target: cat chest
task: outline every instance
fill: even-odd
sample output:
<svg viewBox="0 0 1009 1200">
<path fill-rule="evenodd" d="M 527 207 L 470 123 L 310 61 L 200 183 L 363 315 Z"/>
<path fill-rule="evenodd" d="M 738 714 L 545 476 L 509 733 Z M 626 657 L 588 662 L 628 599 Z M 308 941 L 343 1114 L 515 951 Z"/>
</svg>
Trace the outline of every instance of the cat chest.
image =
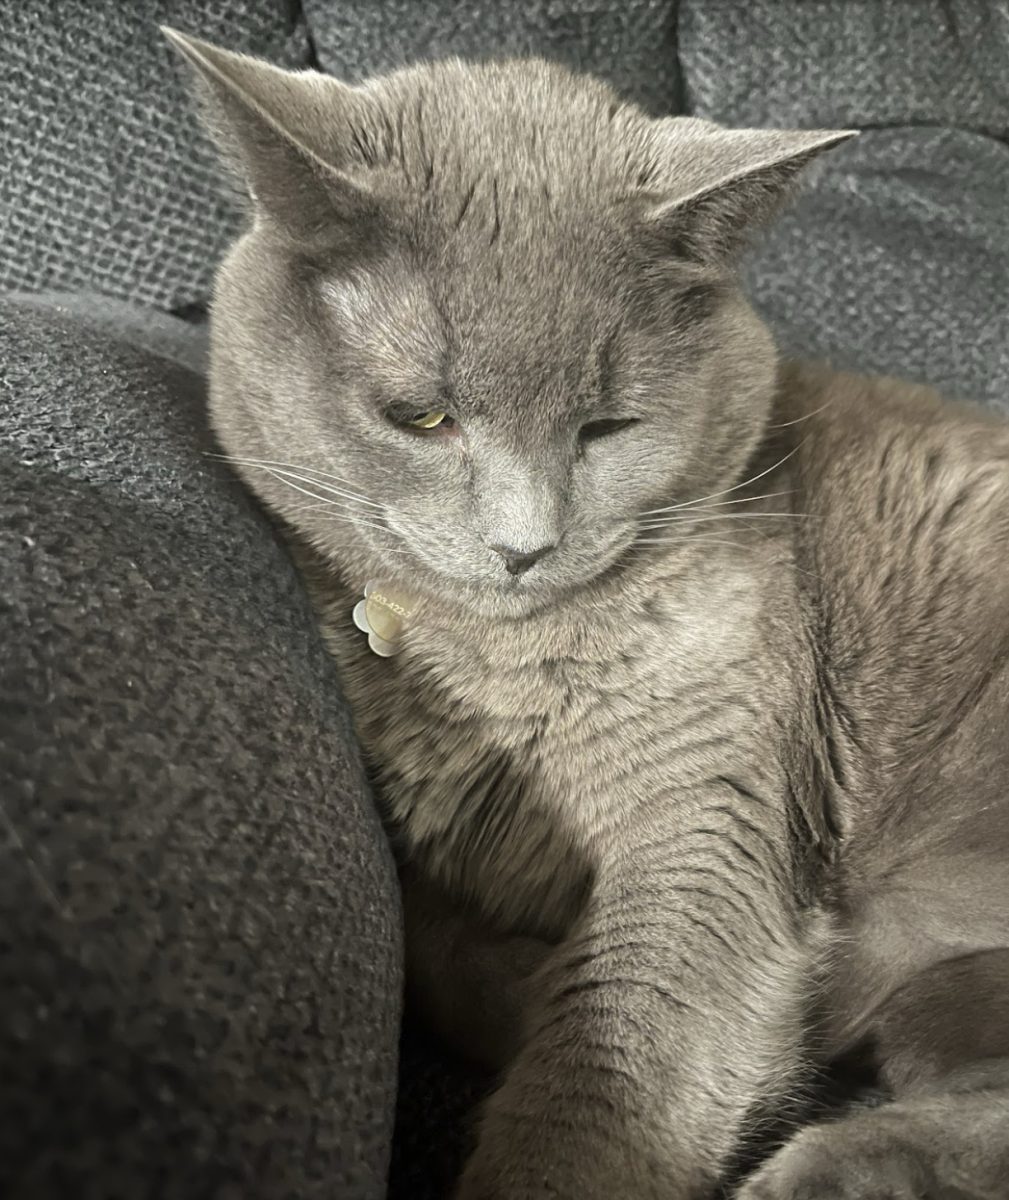
<svg viewBox="0 0 1009 1200">
<path fill-rule="evenodd" d="M 548 936 L 559 934 L 577 909 L 607 848 L 644 812 L 675 803 L 676 793 L 735 763 L 753 720 L 738 701 L 747 694 L 745 683 L 728 684 L 724 673 L 695 670 L 690 682 L 663 660 L 622 656 L 609 663 L 546 660 L 531 667 L 494 661 L 483 672 L 453 673 L 451 687 L 428 676 L 426 685 L 391 687 L 382 701 L 354 707 L 372 717 L 358 723 L 365 749 L 376 770 L 380 802 L 404 856 L 417 861 L 452 890 L 479 901 L 489 916 L 507 925 Z"/>
</svg>

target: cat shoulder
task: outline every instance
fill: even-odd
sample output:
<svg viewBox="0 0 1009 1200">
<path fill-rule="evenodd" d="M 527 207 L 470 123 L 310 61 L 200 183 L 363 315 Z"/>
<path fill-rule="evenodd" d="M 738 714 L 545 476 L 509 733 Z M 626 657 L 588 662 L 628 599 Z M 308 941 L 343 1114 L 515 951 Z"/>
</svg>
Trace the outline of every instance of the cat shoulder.
<svg viewBox="0 0 1009 1200">
<path fill-rule="evenodd" d="M 1009 536 L 997 511 L 1009 512 L 1009 423 L 1005 416 L 970 403 L 949 399 L 927 386 L 883 376 L 865 376 L 835 371 L 817 364 L 789 363 L 782 367 L 777 419 L 792 435 L 802 489 L 823 515 L 845 520 L 854 530 L 949 537 L 956 528 L 980 534 L 978 521 L 984 517 L 993 533 Z"/>
</svg>

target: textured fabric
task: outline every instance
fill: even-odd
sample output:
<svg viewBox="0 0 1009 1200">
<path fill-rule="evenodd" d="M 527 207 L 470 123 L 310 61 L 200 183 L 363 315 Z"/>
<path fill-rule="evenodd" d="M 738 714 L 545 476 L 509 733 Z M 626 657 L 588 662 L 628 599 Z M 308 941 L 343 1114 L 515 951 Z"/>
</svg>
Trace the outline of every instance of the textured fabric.
<svg viewBox="0 0 1009 1200">
<path fill-rule="evenodd" d="M 163 312 L 107 297 L 100 297 L 87 293 L 12 293 L 6 298 L 23 311 L 34 307 L 44 312 L 57 312 L 64 317 L 78 318 L 89 327 L 105 331 L 118 341 L 159 356 L 201 375 L 206 373 L 209 353 L 209 326 L 205 313 L 194 313 L 191 320 L 167 319 Z"/>
<path fill-rule="evenodd" d="M 304 7 L 320 68 L 350 82 L 420 60 L 456 55 L 478 58 L 536 54 L 597 75 L 652 112 L 667 113 L 678 109 L 680 89 L 674 41 L 676 0 L 521 0 L 504 3 L 499 0 L 349 0 L 304 0 Z"/>
<path fill-rule="evenodd" d="M 740 6 L 725 0 L 681 0 L 678 36 L 687 99 L 695 114 L 735 126 L 866 128 L 859 138 L 829 153 L 809 174 L 800 198 L 761 239 L 746 268 L 748 290 L 779 336 L 783 348 L 798 355 L 827 358 L 839 367 L 894 374 L 931 384 L 951 395 L 1007 406 L 1009 397 L 1009 147 L 995 135 L 1009 133 L 1009 4 L 962 0 L 880 3 L 876 0 L 760 0 Z"/>
<path fill-rule="evenodd" d="M 777 333 L 783 348 L 797 355 L 826 358 L 841 368 L 898 375 L 934 385 L 948 395 L 1009 408 L 1009 147 L 981 135 L 942 129 L 896 129 L 867 132 L 832 153 L 812 173 L 798 201 L 762 236 L 746 272 L 749 293 Z"/>
<path fill-rule="evenodd" d="M 745 0 L 679 0 L 679 47 L 690 108 L 701 114 L 729 124 L 807 128 L 907 125 L 940 125 L 1007 137 L 1009 133 L 1009 4 L 1004 0 Z"/>
<path fill-rule="evenodd" d="M 0 59 L 0 291 L 91 290 L 165 309 L 182 309 L 207 299 L 216 262 L 242 223 L 237 199 L 199 125 L 186 89 L 184 68 L 158 31 L 159 22 L 288 65 L 304 64 L 308 50 L 304 29 L 286 0 L 23 0 L 3 2 Z"/>
<path fill-rule="evenodd" d="M 376 1200 L 385 1193 L 401 987 L 398 902 L 392 865 L 353 750 L 347 714 L 296 574 L 267 522 L 226 469 L 201 453 L 209 448 L 199 379 L 165 359 L 123 345 L 67 316 L 0 303 L 0 990 L 0 1194 L 7 1200 L 278 1200 L 289 1197 Z"/>
<path fill-rule="evenodd" d="M 456 1058 L 431 1036 L 425 1027 L 407 1014 L 400 1049 L 400 1078 L 387 1200 L 444 1200 L 451 1195 L 467 1156 L 474 1144 L 480 1101 L 490 1090 L 494 1081 L 483 1072 Z"/>
</svg>

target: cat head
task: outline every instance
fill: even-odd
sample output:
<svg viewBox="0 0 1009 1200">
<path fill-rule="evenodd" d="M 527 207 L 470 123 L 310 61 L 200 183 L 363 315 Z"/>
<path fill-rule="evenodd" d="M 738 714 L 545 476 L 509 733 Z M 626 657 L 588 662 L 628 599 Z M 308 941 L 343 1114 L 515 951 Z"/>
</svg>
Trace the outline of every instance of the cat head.
<svg viewBox="0 0 1009 1200">
<path fill-rule="evenodd" d="M 218 437 L 256 493 L 360 584 L 375 575 L 493 613 L 522 615 L 621 567 L 648 510 L 724 488 L 739 475 L 763 428 L 775 380 L 774 346 L 734 283 L 733 263 L 751 228 L 772 215 L 805 163 L 848 135 L 834 132 L 733 131 L 691 118 L 651 119 L 599 82 L 537 60 L 470 65 L 456 60 L 409 68 L 355 87 L 311 71 L 293 73 L 165 31 L 195 69 L 209 125 L 250 192 L 253 220 L 220 269 L 213 305 L 211 411 Z"/>
</svg>

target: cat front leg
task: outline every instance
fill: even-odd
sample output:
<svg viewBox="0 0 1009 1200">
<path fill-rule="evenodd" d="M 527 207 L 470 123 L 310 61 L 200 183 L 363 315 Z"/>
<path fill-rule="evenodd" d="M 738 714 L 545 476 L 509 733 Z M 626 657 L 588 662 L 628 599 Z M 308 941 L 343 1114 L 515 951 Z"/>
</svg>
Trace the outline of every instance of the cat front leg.
<svg viewBox="0 0 1009 1200">
<path fill-rule="evenodd" d="M 462 1178 L 458 1200 L 686 1200 L 710 1195 L 760 1101 L 787 1088 L 797 1067 L 811 951 L 791 897 L 790 870 L 783 837 L 771 812 L 742 814 L 732 796 L 716 785 L 706 795 L 687 798 L 677 812 L 678 822 L 643 830 L 602 865 L 583 917 L 537 977 L 538 990 L 525 1039 L 502 1085 L 487 1103 L 476 1150 Z"/>
</svg>

